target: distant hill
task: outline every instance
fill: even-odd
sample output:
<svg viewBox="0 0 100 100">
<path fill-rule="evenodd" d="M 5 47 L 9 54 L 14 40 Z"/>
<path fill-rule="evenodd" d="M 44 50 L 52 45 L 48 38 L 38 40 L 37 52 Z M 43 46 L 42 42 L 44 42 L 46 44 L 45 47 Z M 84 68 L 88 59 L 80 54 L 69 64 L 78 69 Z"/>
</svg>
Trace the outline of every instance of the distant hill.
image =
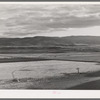
<svg viewBox="0 0 100 100">
<path fill-rule="evenodd" d="M 60 37 L 49 37 L 39 36 L 35 36 L 37 37 L 33 37 L 19 38 L 0 38 L 0 46 L 41 46 L 39 47 L 43 46 L 41 47 L 57 46 L 64 46 L 71 45 L 84 44 L 91 45 L 89 44 L 93 45 L 91 44 L 98 44 L 96 45 L 100 44 L 100 36 L 74 36 Z"/>
<path fill-rule="evenodd" d="M 9 54 L 13 53 L 17 54 L 15 53 L 57 53 L 74 52 L 100 52 L 100 37 L 94 36 L 76 36 L 60 37 L 49 37 L 39 36 L 35 36 L 37 37 L 33 37 L 19 38 L 0 38 L 0 54 L 6 53 L 8 54 L 9 52 Z"/>
<path fill-rule="evenodd" d="M 74 43 L 75 44 L 89 44 L 87 45 L 92 44 L 90 45 L 95 44 L 99 45 L 100 43 L 100 36 L 71 36 L 67 37 L 63 37 L 63 40 Z"/>
</svg>

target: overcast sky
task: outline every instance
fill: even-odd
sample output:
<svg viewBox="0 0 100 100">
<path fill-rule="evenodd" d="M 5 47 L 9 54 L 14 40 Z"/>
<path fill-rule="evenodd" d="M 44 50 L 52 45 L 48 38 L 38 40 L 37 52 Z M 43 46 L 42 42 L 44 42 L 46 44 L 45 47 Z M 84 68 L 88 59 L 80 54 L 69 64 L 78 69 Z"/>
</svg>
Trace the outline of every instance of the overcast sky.
<svg viewBox="0 0 100 100">
<path fill-rule="evenodd" d="M 41 36 L 61 36 L 80 35 L 93 35 L 100 36 L 100 4 L 96 5 L 97 4 L 93 5 L 85 5 L 76 4 L 78 5 L 70 4 L 41 4 L 43 5 L 39 4 L 0 4 L 0 37 L 22 37 Z"/>
</svg>

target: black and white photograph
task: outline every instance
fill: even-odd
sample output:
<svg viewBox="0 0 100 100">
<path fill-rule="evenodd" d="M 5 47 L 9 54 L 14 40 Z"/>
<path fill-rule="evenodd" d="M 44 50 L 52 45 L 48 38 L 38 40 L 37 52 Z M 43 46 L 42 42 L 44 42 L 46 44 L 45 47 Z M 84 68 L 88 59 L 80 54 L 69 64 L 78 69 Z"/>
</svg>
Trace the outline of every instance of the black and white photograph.
<svg viewBox="0 0 100 100">
<path fill-rule="evenodd" d="M 61 3 L 55 3 L 57 2 L 52 3 L 48 2 L 48 3 L 43 2 L 41 3 L 37 2 L 23 3 L 25 2 L 17 3 L 8 2 L 4 3 L 0 2 L 0 89 L 14 89 L 23 90 L 21 89 L 30 90 L 100 90 L 100 3 L 67 3 L 69 2 Z"/>
</svg>

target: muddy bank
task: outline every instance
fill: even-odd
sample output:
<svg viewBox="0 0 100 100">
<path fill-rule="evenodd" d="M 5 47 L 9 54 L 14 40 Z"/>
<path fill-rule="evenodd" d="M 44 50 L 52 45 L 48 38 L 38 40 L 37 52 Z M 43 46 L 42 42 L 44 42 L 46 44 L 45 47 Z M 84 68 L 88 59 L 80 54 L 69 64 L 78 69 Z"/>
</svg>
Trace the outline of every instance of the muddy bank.
<svg viewBox="0 0 100 100">
<path fill-rule="evenodd" d="M 27 78 L 19 79 L 19 82 L 11 80 L 1 80 L 0 83 L 0 89 L 26 89 L 33 90 L 44 89 L 42 90 L 46 89 L 45 90 L 49 89 L 62 90 L 73 89 L 71 90 L 76 89 L 77 89 L 77 86 L 82 84 L 85 83 L 95 81 L 100 80 L 100 77 L 86 77 L 86 73 L 76 74 L 72 73 L 74 74 L 65 74 L 65 72 L 62 76 L 54 77 L 43 78 L 39 79 Z M 76 86 L 76 88 L 72 88 L 74 87 Z M 84 86 L 83 87 L 84 89 Z"/>
</svg>

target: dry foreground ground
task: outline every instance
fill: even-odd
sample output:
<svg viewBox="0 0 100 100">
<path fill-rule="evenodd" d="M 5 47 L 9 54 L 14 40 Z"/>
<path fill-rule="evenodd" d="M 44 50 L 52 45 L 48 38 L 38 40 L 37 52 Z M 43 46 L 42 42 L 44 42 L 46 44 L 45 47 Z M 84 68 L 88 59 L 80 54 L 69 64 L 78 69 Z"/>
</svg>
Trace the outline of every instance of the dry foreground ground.
<svg viewBox="0 0 100 100">
<path fill-rule="evenodd" d="M 100 84 L 100 53 L 98 52 L 70 52 L 68 53 L 46 53 L 28 54 L 0 54 L 0 72 L 0 89 L 100 89 L 99 82 Z M 79 62 L 81 62 L 82 67 L 85 67 L 85 64 L 86 62 L 87 64 L 86 66 L 93 67 L 92 69 L 90 68 L 89 70 L 87 67 L 82 69 L 83 71 L 79 73 L 77 71 L 77 66 L 74 69 L 74 71 L 71 69 L 68 70 L 70 73 L 68 73 L 66 69 L 65 72 L 63 68 L 62 73 L 63 74 L 58 74 L 61 73 L 61 72 L 60 68 L 58 71 L 59 73 L 55 73 L 54 69 L 51 69 L 55 66 L 57 65 L 57 66 L 59 65 L 62 69 L 63 66 L 65 68 L 67 65 L 66 61 L 70 61 L 78 62 L 76 63 L 75 64 L 79 66 L 80 68 L 80 64 L 78 65 Z M 49 67 L 51 66 L 52 68 L 50 68 L 49 68 L 49 72 L 46 74 L 46 72 L 46 70 L 43 77 L 39 77 L 42 76 L 40 72 L 39 74 L 39 69 L 41 72 L 41 66 L 44 68 L 48 67 L 48 64 L 49 64 Z M 55 65 L 54 66 L 50 65 L 50 60 L 51 61 L 53 61 Z M 20 69 L 21 73 L 17 71 L 20 66 L 17 65 L 22 64 Z M 34 66 L 29 66 L 28 63 L 34 64 Z M 23 63 L 27 63 L 26 66 L 23 67 Z M 37 69 L 35 70 L 31 68 L 35 66 Z M 56 64 L 58 63 L 55 64 L 55 61 L 59 61 L 58 65 Z M 54 70 L 54 73 L 50 73 L 50 71 L 53 72 Z M 72 62 L 73 66 L 74 66 L 74 62 Z M 34 70 L 34 73 L 30 71 Z M 49 62 L 47 64 L 44 62 Z M 95 68 L 95 65 L 96 66 L 98 67 Z M 43 72 L 41 73 L 44 73 L 44 71 L 42 70 Z M 41 63 L 40 64 L 40 65 L 37 64 Z M 13 72 L 16 71 L 16 73 Z M 70 72 L 71 70 L 73 72 Z M 30 75 L 30 76 L 27 75 L 31 74 Z M 47 75 L 47 76 L 48 77 L 44 76 Z M 64 61 L 66 62 L 61 62 Z M 71 64 L 70 67 L 72 66 Z M 14 73 L 14 77 L 13 75 Z M 51 75 L 48 75 L 49 74 Z M 90 82 L 92 83 L 89 83 Z"/>
</svg>

